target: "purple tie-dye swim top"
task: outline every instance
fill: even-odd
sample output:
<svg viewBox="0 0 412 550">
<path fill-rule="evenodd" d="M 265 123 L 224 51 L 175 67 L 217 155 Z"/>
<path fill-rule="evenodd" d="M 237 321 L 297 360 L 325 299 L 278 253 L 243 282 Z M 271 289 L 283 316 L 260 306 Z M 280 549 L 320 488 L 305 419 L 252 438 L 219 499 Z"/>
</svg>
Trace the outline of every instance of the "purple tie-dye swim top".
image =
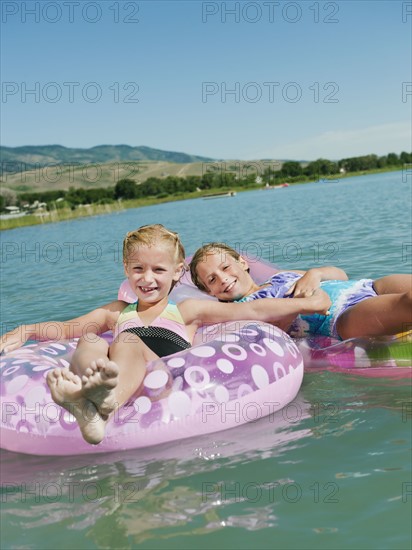
<svg viewBox="0 0 412 550">
<path fill-rule="evenodd" d="M 348 280 L 344 281 L 338 280 L 323 281 L 319 287 L 328 294 L 332 302 L 329 315 L 312 314 L 310 315 L 298 315 L 288 331 L 291 336 L 296 337 L 303 337 L 311 335 L 319 334 L 336 338 L 341 339 L 336 328 L 336 323 L 340 315 L 348 308 L 363 300 L 377 295 L 373 287 L 373 279 L 364 279 L 360 280 Z M 262 298 L 293 298 L 293 296 L 284 296 L 287 291 L 302 275 L 295 272 L 284 271 L 276 274 L 260 288 L 255 292 L 237 301 L 238 302 L 249 301 Z"/>
</svg>

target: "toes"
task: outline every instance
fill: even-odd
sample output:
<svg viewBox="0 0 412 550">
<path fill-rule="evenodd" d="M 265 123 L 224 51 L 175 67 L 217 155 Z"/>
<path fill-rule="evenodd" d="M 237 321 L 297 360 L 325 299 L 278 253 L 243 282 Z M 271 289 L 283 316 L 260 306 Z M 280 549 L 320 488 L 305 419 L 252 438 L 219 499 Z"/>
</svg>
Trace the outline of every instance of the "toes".
<svg viewBox="0 0 412 550">
<path fill-rule="evenodd" d="M 46 374 L 46 379 L 48 383 L 52 382 L 54 377 L 54 370 L 49 370 Z"/>
<path fill-rule="evenodd" d="M 81 382 L 80 377 L 71 371 L 67 368 L 61 368 L 57 367 L 47 373 L 46 378 L 48 385 L 53 387 L 57 389 L 61 389 L 67 383 L 78 386 Z"/>
<path fill-rule="evenodd" d="M 70 379 L 73 383 L 77 384 L 81 384 L 81 380 L 79 376 L 76 374 L 70 371 Z"/>
<path fill-rule="evenodd" d="M 57 383 L 57 381 L 61 376 L 61 369 L 59 368 L 54 368 L 48 372 L 46 377 L 48 382 L 53 384 Z"/>
<path fill-rule="evenodd" d="M 66 368 L 62 369 L 60 373 L 59 378 L 60 378 L 66 381 L 73 382 L 74 380 L 75 375 L 74 374 L 67 366 Z"/>
<path fill-rule="evenodd" d="M 108 361 L 105 368 L 103 372 L 106 378 L 112 378 L 117 377 L 119 373 L 119 369 L 116 363 L 112 362 L 113 361 Z"/>
</svg>

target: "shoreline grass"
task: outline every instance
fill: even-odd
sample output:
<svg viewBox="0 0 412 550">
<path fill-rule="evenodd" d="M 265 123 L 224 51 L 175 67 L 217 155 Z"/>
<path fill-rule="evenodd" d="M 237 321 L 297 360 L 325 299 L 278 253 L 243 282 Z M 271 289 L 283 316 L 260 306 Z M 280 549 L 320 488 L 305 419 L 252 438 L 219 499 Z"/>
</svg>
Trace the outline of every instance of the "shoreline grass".
<svg viewBox="0 0 412 550">
<path fill-rule="evenodd" d="M 0 219 L 0 231 L 36 225 L 55 223 L 74 220 L 80 218 L 108 214 L 115 212 L 120 212 L 127 209 L 143 207 L 158 204 L 196 198 L 200 198 L 214 190 L 210 189 L 203 192 L 182 193 L 161 198 L 155 197 L 151 198 L 116 201 L 102 205 L 96 204 L 82 205 L 73 210 L 69 208 L 64 208 L 33 214 L 28 214 L 24 216 Z M 225 188 L 219 188 L 219 190 L 225 190 Z"/>
</svg>

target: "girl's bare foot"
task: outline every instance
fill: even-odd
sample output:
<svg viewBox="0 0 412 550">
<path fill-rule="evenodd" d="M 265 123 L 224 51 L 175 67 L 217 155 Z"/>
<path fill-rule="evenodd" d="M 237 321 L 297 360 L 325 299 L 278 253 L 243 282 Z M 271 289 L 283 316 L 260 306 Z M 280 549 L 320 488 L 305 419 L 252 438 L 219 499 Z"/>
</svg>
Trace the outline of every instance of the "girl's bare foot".
<svg viewBox="0 0 412 550">
<path fill-rule="evenodd" d="M 90 400 L 85 397 L 80 377 L 71 372 L 68 368 L 63 369 L 55 368 L 47 373 L 47 382 L 54 401 L 67 410 L 76 418 L 83 437 L 88 443 L 97 444 L 101 442 L 105 434 L 106 419 L 102 418 L 96 407 Z"/>
<path fill-rule="evenodd" d="M 93 403 L 101 416 L 105 419 L 113 412 L 117 405 L 115 398 L 114 389 L 118 383 L 118 379 L 119 369 L 116 363 L 107 359 L 102 358 L 92 362 L 89 368 L 85 372 L 81 379 L 83 391 L 83 396 Z"/>
</svg>

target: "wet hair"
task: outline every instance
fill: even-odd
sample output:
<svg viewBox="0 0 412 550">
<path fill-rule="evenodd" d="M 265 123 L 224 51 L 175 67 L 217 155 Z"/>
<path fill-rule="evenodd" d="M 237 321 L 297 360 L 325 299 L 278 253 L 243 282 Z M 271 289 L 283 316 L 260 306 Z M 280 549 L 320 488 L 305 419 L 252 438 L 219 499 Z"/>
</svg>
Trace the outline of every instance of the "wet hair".
<svg viewBox="0 0 412 550">
<path fill-rule="evenodd" d="M 168 246 L 173 254 L 173 257 L 176 264 L 180 263 L 184 264 L 185 256 L 185 250 L 178 234 L 168 229 L 161 224 L 154 224 L 142 226 L 136 230 L 128 232 L 123 242 L 123 262 L 126 264 L 134 249 L 139 246 L 153 246 L 157 244 L 164 244 Z"/>
<path fill-rule="evenodd" d="M 199 248 L 194 254 L 190 263 L 190 272 L 193 283 L 202 291 L 209 292 L 200 279 L 197 272 L 197 268 L 198 264 L 205 260 L 208 255 L 220 253 L 223 259 L 227 255 L 231 256 L 238 262 L 241 258 L 240 254 L 234 249 L 224 243 L 215 242 L 211 242 Z"/>
</svg>

